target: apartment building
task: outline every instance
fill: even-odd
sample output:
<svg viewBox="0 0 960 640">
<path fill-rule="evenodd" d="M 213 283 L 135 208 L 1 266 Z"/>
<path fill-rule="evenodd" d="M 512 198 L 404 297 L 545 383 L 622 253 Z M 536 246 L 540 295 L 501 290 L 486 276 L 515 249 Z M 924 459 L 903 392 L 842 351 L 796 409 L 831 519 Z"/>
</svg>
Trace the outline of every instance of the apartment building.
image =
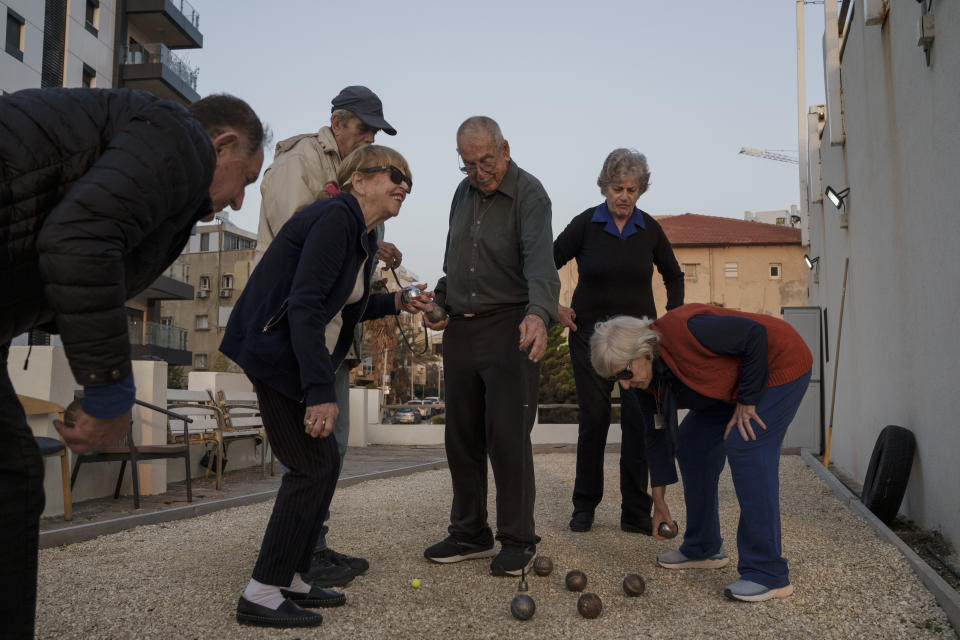
<svg viewBox="0 0 960 640">
<path fill-rule="evenodd" d="M 188 300 L 164 300 L 161 305 L 161 323 L 167 326 L 185 327 L 193 359 L 186 364 L 192 370 L 240 371 L 234 363 L 219 353 L 219 345 L 230 314 L 236 301 L 247 282 L 255 264 L 256 233 L 242 229 L 231 222 L 225 213 L 220 213 L 213 223 L 197 225 L 179 259 L 169 268 L 165 275 L 181 278 L 196 291 Z"/>
<path fill-rule="evenodd" d="M 0 15 L 4 21 L 4 50 L 0 55 L 0 91 L 5 94 L 28 88 L 76 87 L 99 88 L 128 88 L 146 91 L 182 104 L 188 104 L 199 99 L 196 89 L 198 72 L 176 50 L 199 48 L 203 45 L 198 12 L 185 0 L 0 0 Z M 193 288 L 172 270 L 134 299 L 127 302 L 128 327 L 134 358 L 159 358 L 176 365 L 189 365 L 191 361 L 186 330 L 161 318 L 160 301 L 175 299 L 193 299 Z M 13 344 L 56 344 L 59 340 L 41 332 L 32 332 L 16 338 Z"/>
</svg>

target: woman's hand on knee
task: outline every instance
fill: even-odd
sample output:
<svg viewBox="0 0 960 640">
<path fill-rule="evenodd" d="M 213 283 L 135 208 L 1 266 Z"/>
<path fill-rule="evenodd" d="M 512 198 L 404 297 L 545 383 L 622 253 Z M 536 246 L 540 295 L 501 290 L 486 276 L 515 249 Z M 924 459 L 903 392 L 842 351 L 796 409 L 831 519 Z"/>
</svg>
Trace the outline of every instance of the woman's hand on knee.
<svg viewBox="0 0 960 640">
<path fill-rule="evenodd" d="M 756 412 L 756 405 L 746 405 L 737 403 L 734 413 L 727 425 L 724 435 L 724 440 L 728 437 L 734 425 L 736 425 L 739 432 L 744 441 L 753 440 L 757 439 L 754 431 L 749 421 L 754 420 L 762 429 L 766 430 L 766 426 Z"/>
<path fill-rule="evenodd" d="M 334 427 L 339 412 L 336 403 L 331 402 L 313 405 L 307 407 L 304 419 L 304 424 L 305 432 L 312 437 L 317 437 L 324 438 L 330 435 Z"/>
</svg>

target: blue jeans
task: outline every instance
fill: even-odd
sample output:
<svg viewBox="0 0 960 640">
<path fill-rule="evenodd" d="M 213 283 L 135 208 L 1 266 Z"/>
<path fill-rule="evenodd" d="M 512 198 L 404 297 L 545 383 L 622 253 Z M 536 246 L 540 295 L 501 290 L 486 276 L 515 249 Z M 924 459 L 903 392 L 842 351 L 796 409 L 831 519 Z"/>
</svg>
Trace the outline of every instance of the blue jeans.
<svg viewBox="0 0 960 640">
<path fill-rule="evenodd" d="M 691 411 L 680 425 L 677 458 L 682 478 L 688 520 L 680 552 L 689 558 L 700 559 L 716 554 L 722 546 L 718 509 L 718 480 L 727 458 L 741 511 L 737 533 L 738 571 L 743 578 L 770 588 L 780 588 L 790 583 L 787 560 L 782 557 L 779 499 L 779 468 L 780 450 L 787 428 L 793 419 L 808 386 L 811 373 L 807 372 L 799 380 L 766 389 L 756 411 L 767 427 L 766 431 L 753 423 L 756 440 L 744 441 L 735 425 L 725 441 L 722 434 L 736 407 L 727 405 L 704 411 Z"/>
</svg>

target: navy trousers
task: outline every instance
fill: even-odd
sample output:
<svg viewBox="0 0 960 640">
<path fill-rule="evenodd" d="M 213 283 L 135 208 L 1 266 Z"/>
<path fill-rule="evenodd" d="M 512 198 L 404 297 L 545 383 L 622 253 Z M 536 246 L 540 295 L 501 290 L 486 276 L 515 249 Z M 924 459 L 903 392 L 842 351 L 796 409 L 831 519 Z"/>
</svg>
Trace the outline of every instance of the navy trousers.
<svg viewBox="0 0 960 640">
<path fill-rule="evenodd" d="M 39 451 L 7 372 L 8 344 L 0 345 L 0 557 L 0 573 L 3 577 L 0 581 L 0 639 L 34 638 L 38 557 L 39 518 L 45 506 L 43 482 L 44 469 Z"/>
<path fill-rule="evenodd" d="M 288 471 L 284 473 L 252 577 L 263 584 L 285 587 L 289 586 L 295 572 L 306 574 L 310 566 L 313 549 L 334 492 L 340 462 L 335 437 L 313 438 L 305 432 L 303 423 L 306 409 L 305 404 L 290 399 L 256 379 L 251 379 L 254 384 L 268 437 L 276 456 Z"/>
<path fill-rule="evenodd" d="M 774 589 L 789 585 L 788 561 L 782 556 L 779 498 L 779 473 L 780 450 L 787 428 L 793 419 L 808 386 L 811 373 L 807 373 L 799 379 L 783 385 L 766 388 L 756 411 L 767 427 L 766 431 L 753 423 L 756 440 L 743 440 L 735 425 L 727 439 L 723 439 L 724 430 L 734 411 L 734 405 L 723 405 L 707 411 L 691 411 L 680 425 L 677 459 L 683 481 L 687 521 L 681 553 L 690 558 L 705 558 L 717 553 L 722 545 L 718 508 L 718 479 L 727 459 L 741 511 L 737 532 L 738 570 L 742 578 Z"/>
<path fill-rule="evenodd" d="M 594 327 L 583 323 L 578 331 L 569 333 L 569 344 L 579 407 L 579 428 L 577 448 L 576 474 L 573 496 L 574 510 L 593 512 L 602 499 L 604 482 L 603 463 L 611 416 L 611 394 L 614 383 L 596 373 L 590 361 L 589 341 Z M 644 423 L 653 419 L 654 401 L 650 394 L 623 391 L 621 409 L 621 442 L 620 465 L 621 521 L 637 525 L 651 516 L 652 499 L 647 492 L 648 474 L 644 437 Z"/>
</svg>

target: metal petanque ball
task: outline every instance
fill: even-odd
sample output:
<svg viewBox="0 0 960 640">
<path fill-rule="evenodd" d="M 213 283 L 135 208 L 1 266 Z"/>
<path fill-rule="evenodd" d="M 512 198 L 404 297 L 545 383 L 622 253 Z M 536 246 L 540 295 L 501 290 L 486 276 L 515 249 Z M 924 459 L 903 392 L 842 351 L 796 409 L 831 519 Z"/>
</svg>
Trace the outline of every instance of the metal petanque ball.
<svg viewBox="0 0 960 640">
<path fill-rule="evenodd" d="M 660 536 L 667 539 L 671 539 L 677 536 L 679 530 L 678 525 L 674 522 L 672 526 L 666 522 L 662 522 L 659 527 L 658 532 Z"/>
<path fill-rule="evenodd" d="M 533 565 L 533 569 L 536 575 L 543 577 L 543 576 L 547 576 L 552 572 L 554 567 L 552 559 L 550 557 L 541 555 L 536 558 Z"/>
<path fill-rule="evenodd" d="M 447 311 L 442 307 L 437 304 L 431 312 L 427 312 L 427 316 L 430 321 L 436 323 L 441 322 L 448 317 Z"/>
<path fill-rule="evenodd" d="M 623 581 L 623 589 L 626 595 L 632 597 L 636 597 L 642 595 L 645 590 L 645 581 L 641 576 L 635 573 L 631 573 L 626 575 Z"/>
<path fill-rule="evenodd" d="M 76 398 L 68 405 L 64 412 L 63 423 L 69 427 L 73 427 L 81 412 L 82 408 L 82 398 Z"/>
<path fill-rule="evenodd" d="M 523 594 L 517 594 L 510 603 L 510 609 L 512 616 L 519 620 L 528 620 L 534 615 L 536 608 L 535 602 L 529 595 Z"/>
<path fill-rule="evenodd" d="M 571 591 L 583 591 L 587 583 L 587 576 L 583 571 L 576 569 L 570 571 L 566 574 L 565 581 L 566 587 Z"/>
<path fill-rule="evenodd" d="M 585 618 L 593 619 L 599 616 L 602 610 L 602 602 L 599 596 L 593 593 L 584 593 L 579 597 L 577 605 L 578 612 Z"/>
</svg>

